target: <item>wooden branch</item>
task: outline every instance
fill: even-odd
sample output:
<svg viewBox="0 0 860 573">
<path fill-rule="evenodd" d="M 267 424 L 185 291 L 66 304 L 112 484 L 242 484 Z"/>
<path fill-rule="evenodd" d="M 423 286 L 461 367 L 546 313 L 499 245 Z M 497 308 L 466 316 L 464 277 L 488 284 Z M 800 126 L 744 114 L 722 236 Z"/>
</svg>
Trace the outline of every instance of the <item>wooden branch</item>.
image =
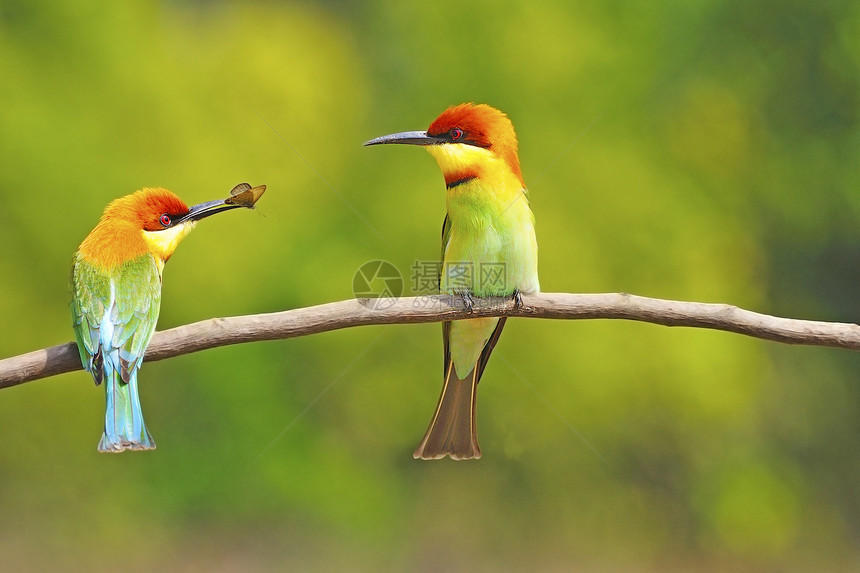
<svg viewBox="0 0 860 573">
<path fill-rule="evenodd" d="M 152 362 L 215 347 L 248 342 L 291 338 L 356 326 L 437 322 L 457 319 L 498 316 L 561 319 L 627 319 L 669 326 L 684 326 L 723 330 L 762 339 L 791 344 L 811 345 L 860 350 L 860 325 L 789 319 L 756 313 L 725 304 L 683 302 L 642 297 L 623 293 L 591 294 L 541 293 L 522 296 L 523 305 L 516 309 L 512 298 L 474 299 L 473 310 L 466 310 L 461 298 L 441 295 L 387 299 L 354 299 L 275 313 L 210 319 L 155 333 L 146 352 L 145 361 Z M 18 356 L 0 360 L 0 389 L 79 369 L 81 364 L 75 343 L 68 343 Z"/>
</svg>

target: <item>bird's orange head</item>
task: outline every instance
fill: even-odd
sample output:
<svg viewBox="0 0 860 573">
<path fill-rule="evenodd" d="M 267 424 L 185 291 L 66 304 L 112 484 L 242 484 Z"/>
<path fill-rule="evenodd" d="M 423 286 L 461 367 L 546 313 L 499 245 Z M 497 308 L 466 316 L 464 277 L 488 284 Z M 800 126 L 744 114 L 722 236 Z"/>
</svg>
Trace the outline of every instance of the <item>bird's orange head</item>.
<svg viewBox="0 0 860 573">
<path fill-rule="evenodd" d="M 107 206 L 100 221 L 80 246 L 79 251 L 83 257 L 105 269 L 110 269 L 148 253 L 152 254 L 160 264 L 168 260 L 181 240 L 192 230 L 198 220 L 215 213 L 245 205 L 237 205 L 224 200 L 210 201 L 190 208 L 177 196 L 164 188 L 145 188 L 132 194 L 116 199 Z"/>
<path fill-rule="evenodd" d="M 461 143 L 489 150 L 504 161 L 522 183 L 522 176 L 518 156 L 518 142 L 512 122 L 503 112 L 485 104 L 466 103 L 448 108 L 433 121 L 427 131 L 428 135 L 443 138 L 455 143 Z"/>
<path fill-rule="evenodd" d="M 514 177 L 520 186 L 524 187 L 518 156 L 517 138 L 511 121 L 503 112 L 485 104 L 464 103 L 447 109 L 433 121 L 426 132 L 418 131 L 397 133 L 370 140 L 365 145 L 386 144 L 390 143 L 424 145 L 437 160 L 449 189 L 464 181 L 487 176 L 501 169 Z"/>
</svg>

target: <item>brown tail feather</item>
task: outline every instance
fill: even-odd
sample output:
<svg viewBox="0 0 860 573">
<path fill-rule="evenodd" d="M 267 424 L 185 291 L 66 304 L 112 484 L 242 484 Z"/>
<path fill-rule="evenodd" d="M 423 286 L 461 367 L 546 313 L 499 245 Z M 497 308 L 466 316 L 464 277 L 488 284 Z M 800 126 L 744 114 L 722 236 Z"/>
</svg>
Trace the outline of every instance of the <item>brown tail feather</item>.
<svg viewBox="0 0 860 573">
<path fill-rule="evenodd" d="M 457 377 L 453 364 L 449 361 L 441 395 L 433 418 L 423 439 L 413 454 L 415 459 L 437 459 L 448 455 L 456 460 L 481 458 L 481 451 L 477 441 L 475 407 L 478 376 L 478 364 L 463 380 Z"/>
<path fill-rule="evenodd" d="M 477 387 L 485 368 L 490 355 L 498 340 L 507 319 L 503 316 L 498 322 L 475 365 L 469 373 L 462 379 L 458 377 L 452 361 L 449 347 L 451 322 L 442 322 L 444 359 L 443 364 L 444 383 L 436 411 L 422 441 L 413 454 L 415 459 L 438 459 L 448 455 L 454 460 L 477 459 L 481 458 L 481 451 L 477 441 L 476 410 Z"/>
</svg>

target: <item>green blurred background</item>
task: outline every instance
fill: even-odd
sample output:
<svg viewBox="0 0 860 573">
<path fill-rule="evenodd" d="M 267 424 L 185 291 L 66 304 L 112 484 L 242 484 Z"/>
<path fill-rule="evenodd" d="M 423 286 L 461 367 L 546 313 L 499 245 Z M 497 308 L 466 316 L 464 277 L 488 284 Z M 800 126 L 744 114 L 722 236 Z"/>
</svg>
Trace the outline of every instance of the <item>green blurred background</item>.
<svg viewBox="0 0 860 573">
<path fill-rule="evenodd" d="M 536 217 L 544 291 L 611 292 L 728 303 L 784 317 L 860 321 L 857 262 L 860 255 L 860 3 L 848 1 L 401 2 L 62 2 L 6 0 L 0 5 L 0 201 L 0 356 L 11 356 L 72 339 L 65 292 L 71 255 L 111 199 L 145 186 L 167 186 L 191 204 L 221 196 L 240 180 L 270 186 L 258 209 L 206 220 L 183 244 L 166 269 L 160 329 L 211 317 L 283 310 L 350 298 L 353 272 L 367 260 L 388 259 L 407 274 L 414 260 L 437 258 L 444 205 L 443 180 L 430 156 L 415 148 L 361 148 L 363 140 L 395 131 L 423 129 L 449 104 L 484 101 L 508 112 L 519 132 L 521 161 Z M 473 463 L 417 462 L 410 457 L 431 416 L 441 384 L 441 342 L 438 324 L 358 328 L 297 339 L 222 348 L 145 365 L 141 378 L 143 410 L 160 449 L 149 454 L 97 455 L 105 398 L 83 371 L 23 385 L 0 394 L 0 569 L 12 571 L 447 570 L 718 571 L 847 570 L 860 564 L 860 359 L 848 351 L 783 346 L 724 333 L 614 321 L 510 321 L 481 384 L 479 423 L 484 459 Z"/>
</svg>

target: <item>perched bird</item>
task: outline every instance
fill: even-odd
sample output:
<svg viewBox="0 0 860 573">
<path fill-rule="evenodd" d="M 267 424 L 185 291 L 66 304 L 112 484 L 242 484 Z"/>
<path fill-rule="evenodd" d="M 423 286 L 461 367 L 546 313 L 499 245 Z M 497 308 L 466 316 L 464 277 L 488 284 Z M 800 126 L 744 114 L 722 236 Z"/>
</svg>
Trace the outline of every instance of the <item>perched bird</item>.
<svg viewBox="0 0 860 573">
<path fill-rule="evenodd" d="M 504 113 L 487 105 L 466 103 L 448 108 L 424 131 L 401 132 L 370 140 L 364 145 L 407 144 L 424 146 L 436 160 L 443 174 L 447 192 L 447 214 L 443 224 L 440 287 L 442 294 L 461 295 L 468 308 L 472 305 L 471 296 L 515 296 L 519 304 L 519 294 L 538 292 L 537 249 L 533 218 L 519 164 L 516 135 L 512 123 Z M 437 408 L 423 439 L 414 453 L 415 459 L 435 459 L 450 455 L 454 460 L 480 458 L 481 452 L 477 439 L 475 410 L 477 385 L 505 323 L 505 318 L 480 318 L 443 323 L 444 382 Z"/>
<path fill-rule="evenodd" d="M 154 332 L 160 308 L 163 267 L 179 243 L 193 228 L 198 220 L 229 209 L 252 206 L 265 187 L 252 189 L 246 184 L 240 184 L 229 199 L 210 201 L 190 208 L 172 192 L 161 188 L 146 188 L 115 200 L 107 206 L 100 221 L 81 244 L 74 256 L 70 283 L 71 299 L 70 306 L 77 343 L 84 369 L 91 373 L 97 386 L 105 380 L 106 408 L 104 432 L 98 447 L 101 452 L 155 449 L 155 444 L 145 426 L 138 396 L 137 375 L 147 346 Z"/>
</svg>

